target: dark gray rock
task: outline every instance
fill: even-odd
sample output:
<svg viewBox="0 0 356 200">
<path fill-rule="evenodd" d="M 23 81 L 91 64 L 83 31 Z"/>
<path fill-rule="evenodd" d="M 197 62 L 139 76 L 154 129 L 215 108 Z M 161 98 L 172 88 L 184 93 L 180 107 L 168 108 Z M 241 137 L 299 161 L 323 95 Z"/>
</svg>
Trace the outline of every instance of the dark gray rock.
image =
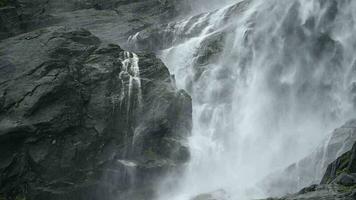
<svg viewBox="0 0 356 200">
<path fill-rule="evenodd" d="M 356 175 L 343 173 L 339 175 L 333 182 L 334 183 L 345 186 L 352 186 L 356 184 L 356 177 L 354 176 Z"/>
<path fill-rule="evenodd" d="M 7 3 L 5 7 L 1 8 L 1 12 L 0 33 L 0 40 L 6 38 L 20 34 L 29 31 L 34 30 L 37 28 L 45 26 L 54 23 L 54 20 L 48 12 L 47 13 L 48 7 L 48 0 L 31 0 L 33 1 L 25 0 L 7 0 Z"/>
<path fill-rule="evenodd" d="M 309 192 L 313 192 L 317 190 L 318 185 L 314 184 L 315 185 L 312 185 L 308 187 L 303 188 L 298 194 L 304 194 Z"/>
<path fill-rule="evenodd" d="M 356 181 L 354 176 L 352 175 L 356 173 L 356 171 L 353 165 L 355 162 L 356 147 L 356 143 L 355 143 L 351 150 L 345 153 L 329 165 L 321 181 L 321 184 L 325 184 L 330 183 L 335 180 L 336 183 L 347 184 L 351 184 Z M 349 174 L 344 174 L 347 173 Z"/>
<path fill-rule="evenodd" d="M 15 35 L 21 32 L 21 29 L 20 18 L 15 7 L 9 6 L 5 6 L 7 7 L 0 7 L 0 39 L 9 37 L 13 35 Z"/>
<path fill-rule="evenodd" d="M 168 71 L 164 64 L 152 54 L 142 53 L 137 55 L 123 50 L 119 46 L 105 43 L 85 30 L 60 27 L 50 27 L 14 37 L 0 42 L 0 118 L 0 196 L 5 196 L 9 199 L 24 195 L 28 199 L 58 199 L 62 200 L 71 199 L 150 199 L 154 194 L 155 183 L 169 171 L 178 171 L 189 158 L 189 152 L 185 144 L 191 128 L 191 100 L 187 93 L 176 89 Z"/>
<path fill-rule="evenodd" d="M 40 27 L 46 27 L 52 25 L 56 25 L 87 29 L 104 39 L 113 42 L 120 41 L 121 45 L 125 43 L 129 35 L 133 34 L 146 28 L 154 24 L 164 23 L 177 17 L 180 15 L 189 11 L 189 5 L 186 0 L 182 1 L 172 0 L 135 0 L 131 1 L 125 0 L 68 0 L 64 1 L 52 0 L 9 0 L 7 5 L 15 9 L 11 15 L 11 19 L 7 17 L 0 24 L 0 39 L 10 37 L 22 32 L 26 32 L 34 30 Z M 13 18 L 19 19 L 20 29 L 5 29 L 1 26 L 7 27 L 14 21 Z"/>
</svg>

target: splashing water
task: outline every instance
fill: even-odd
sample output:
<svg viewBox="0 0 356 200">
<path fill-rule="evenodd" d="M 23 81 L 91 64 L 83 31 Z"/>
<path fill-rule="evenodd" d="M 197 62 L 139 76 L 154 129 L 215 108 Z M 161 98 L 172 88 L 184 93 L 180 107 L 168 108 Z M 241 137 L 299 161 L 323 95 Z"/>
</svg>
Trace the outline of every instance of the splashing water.
<svg viewBox="0 0 356 200">
<path fill-rule="evenodd" d="M 162 51 L 159 55 L 175 76 L 178 87 L 187 89 L 193 97 L 193 133 L 190 139 L 191 159 L 183 178 L 179 178 L 180 184 L 173 190 L 162 189 L 161 199 L 187 200 L 199 194 L 223 189 L 234 199 L 264 197 L 263 189 L 255 188 L 256 183 L 270 173 L 279 168 L 284 167 L 308 154 L 333 129 L 337 127 L 353 116 L 356 74 L 355 50 L 356 46 L 355 30 L 356 14 L 356 2 L 351 0 L 269 0 L 242 1 L 242 2 L 208 13 L 177 22 L 174 26 L 173 46 Z"/>
</svg>

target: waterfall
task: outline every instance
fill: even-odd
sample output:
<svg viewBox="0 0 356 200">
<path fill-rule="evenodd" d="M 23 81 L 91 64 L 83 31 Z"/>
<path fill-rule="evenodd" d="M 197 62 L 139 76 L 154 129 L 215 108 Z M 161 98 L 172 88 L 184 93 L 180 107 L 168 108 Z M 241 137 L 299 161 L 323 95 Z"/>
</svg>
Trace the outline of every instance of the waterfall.
<svg viewBox="0 0 356 200">
<path fill-rule="evenodd" d="M 117 107 L 118 107 L 126 113 L 126 125 L 125 138 L 128 142 L 127 143 L 132 145 L 125 146 L 124 157 L 126 157 L 131 153 L 133 148 L 135 144 L 135 139 L 137 138 L 137 134 L 134 130 L 131 134 L 130 129 L 135 124 L 136 115 L 140 113 L 143 105 L 142 89 L 141 84 L 140 72 L 139 63 L 139 58 L 137 54 L 126 51 L 124 51 L 119 59 L 122 65 L 121 67 L 121 71 L 119 74 L 120 85 L 121 85 L 119 94 L 113 96 L 111 100 L 113 105 L 113 113 Z"/>
<path fill-rule="evenodd" d="M 356 46 L 355 30 L 356 16 L 356 2 L 349 0 L 246 0 L 208 13 L 204 13 L 170 25 L 165 32 L 173 32 L 172 45 L 159 52 L 159 56 L 168 67 L 177 81 L 177 87 L 186 89 L 193 97 L 193 132 L 189 142 L 192 157 L 183 177 L 179 177 L 179 185 L 172 191 L 164 191 L 160 199 L 189 199 L 199 194 L 224 189 L 233 199 L 256 198 L 265 196 L 263 188 L 256 188 L 255 184 L 270 173 L 300 159 L 308 154 L 335 128 L 354 116 L 356 58 L 354 54 Z M 140 38 L 137 33 L 134 38 Z"/>
<path fill-rule="evenodd" d="M 132 93 L 134 89 L 135 86 L 137 91 L 137 96 L 138 106 L 141 107 L 142 105 L 142 92 L 140 75 L 140 71 L 138 63 L 139 61 L 137 54 L 125 51 L 124 53 L 124 57 L 121 62 L 122 64 L 123 69 L 119 76 L 122 77 L 123 74 L 127 74 L 129 76 L 128 93 L 127 112 L 127 116 L 129 116 L 132 99 Z M 121 91 L 125 91 L 124 89 Z M 133 85 L 136 84 L 136 86 Z"/>
</svg>

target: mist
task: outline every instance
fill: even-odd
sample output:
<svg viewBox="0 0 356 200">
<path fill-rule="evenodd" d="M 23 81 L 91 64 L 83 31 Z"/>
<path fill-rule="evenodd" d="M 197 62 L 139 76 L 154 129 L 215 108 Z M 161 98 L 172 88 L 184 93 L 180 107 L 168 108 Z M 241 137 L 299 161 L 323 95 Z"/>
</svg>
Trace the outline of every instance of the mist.
<svg viewBox="0 0 356 200">
<path fill-rule="evenodd" d="M 161 189 L 163 199 L 174 196 L 178 200 L 191 198 L 198 194 L 222 190 L 232 199 L 246 199 L 266 197 L 264 189 L 256 186 L 259 181 L 271 173 L 301 159 L 309 154 L 337 127 L 354 116 L 354 108 L 351 90 L 354 79 L 350 77 L 355 61 L 353 54 L 356 40 L 350 33 L 354 32 L 355 15 L 352 10 L 356 8 L 356 4 L 349 1 L 335 2 L 293 0 L 294 1 L 260 1 L 256 0 L 237 3 L 200 16 L 192 23 L 179 22 L 176 26 L 176 39 L 185 34 L 184 29 L 194 35 L 190 38 L 183 40 L 162 51 L 160 57 L 175 76 L 179 88 L 188 90 L 193 100 L 193 129 L 189 144 L 192 155 L 183 177 L 169 177 L 174 180 L 179 179 L 179 187 L 167 192 L 167 188 Z M 200 2 L 194 5 L 199 9 L 205 10 L 207 5 L 214 7 L 220 5 L 213 1 L 199 7 Z"/>
<path fill-rule="evenodd" d="M 355 200 L 356 194 L 356 1 L 348 0 L 0 0 L 0 200 L 250 200 L 254 199 L 283 200 L 313 200 L 328 199 Z"/>
<path fill-rule="evenodd" d="M 221 7 L 234 3 L 241 1 L 242 0 L 194 0 L 188 0 L 188 3 L 192 9 L 193 13 L 194 14 L 198 14 L 204 12 L 206 12 L 221 8 Z"/>
</svg>

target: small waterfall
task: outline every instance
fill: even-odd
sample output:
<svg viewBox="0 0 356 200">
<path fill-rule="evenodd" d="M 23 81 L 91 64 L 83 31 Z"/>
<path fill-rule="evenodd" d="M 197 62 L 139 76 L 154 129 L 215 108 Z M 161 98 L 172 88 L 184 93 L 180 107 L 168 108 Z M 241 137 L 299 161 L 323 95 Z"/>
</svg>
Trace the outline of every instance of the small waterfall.
<svg viewBox="0 0 356 200">
<path fill-rule="evenodd" d="M 139 107 L 141 107 L 143 102 L 142 97 L 142 91 L 141 84 L 140 73 L 139 64 L 138 66 L 139 59 L 137 55 L 133 53 L 132 64 L 132 69 L 131 69 L 133 72 L 133 78 L 137 84 L 138 91 L 137 96 L 138 94 L 138 99 Z"/>
<path fill-rule="evenodd" d="M 119 59 L 122 65 L 121 71 L 118 78 L 121 83 L 120 93 L 112 96 L 111 99 L 113 106 L 113 112 L 115 113 L 117 108 L 120 110 L 124 111 L 126 118 L 125 127 L 123 131 L 125 135 L 126 145 L 123 155 L 124 158 L 128 157 L 128 155 L 132 153 L 137 135 L 132 129 L 132 128 L 136 122 L 137 116 L 142 109 L 143 104 L 143 100 L 141 82 L 139 63 L 139 58 L 137 54 L 126 51 L 124 51 Z"/>
<path fill-rule="evenodd" d="M 130 111 L 133 99 L 132 98 L 132 94 L 134 90 L 137 90 L 137 93 L 136 98 L 138 102 L 138 107 L 142 107 L 142 92 L 140 74 L 139 64 L 139 59 L 137 55 L 137 54 L 125 51 L 124 53 L 124 57 L 121 62 L 123 67 L 123 69 L 119 76 L 120 76 L 121 79 L 123 74 L 127 74 L 129 77 L 128 91 L 128 95 L 127 100 L 128 98 L 127 107 L 127 116 L 129 116 Z"/>
<path fill-rule="evenodd" d="M 261 0 L 246 0 L 212 12 L 198 15 L 167 26 L 163 32 L 171 36 L 171 45 L 160 52 L 160 57 L 170 69 L 177 81 L 177 87 L 186 89 L 193 97 L 193 134 L 189 141 L 192 157 L 184 176 L 180 178 L 180 186 L 174 191 L 167 191 L 160 199 L 171 199 L 186 200 L 198 194 L 223 189 L 238 199 L 263 197 L 264 193 L 248 193 L 248 189 L 254 187 L 256 182 L 275 170 L 287 166 L 309 154 L 325 138 L 327 134 L 350 118 L 355 116 L 353 93 L 354 83 L 349 74 L 354 65 L 356 45 L 356 40 L 353 34 L 356 30 L 356 2 L 347 0 L 292 0 L 288 1 L 278 0 L 265 1 Z M 139 32 L 134 38 L 139 38 Z"/>
<path fill-rule="evenodd" d="M 108 185 L 108 187 L 120 186 L 120 190 L 124 191 L 119 198 L 130 198 L 136 190 L 136 186 L 140 183 L 136 183 L 137 173 L 137 160 L 135 160 L 135 155 L 137 147 L 135 141 L 137 134 L 134 129 L 138 119 L 138 116 L 142 110 L 143 104 L 143 97 L 142 92 L 139 59 L 138 55 L 132 52 L 124 51 L 120 56 L 119 60 L 121 63 L 121 70 L 116 80 L 118 81 L 115 83 L 121 86 L 117 88 L 120 92 L 115 93 L 111 96 L 111 100 L 113 107 L 113 111 L 114 119 L 121 120 L 120 122 L 114 121 L 113 126 L 117 129 L 122 132 L 122 145 L 124 145 L 121 153 L 117 159 L 114 168 L 106 173 L 104 177 L 105 181 Z M 122 120 L 121 116 L 126 116 Z"/>
</svg>

